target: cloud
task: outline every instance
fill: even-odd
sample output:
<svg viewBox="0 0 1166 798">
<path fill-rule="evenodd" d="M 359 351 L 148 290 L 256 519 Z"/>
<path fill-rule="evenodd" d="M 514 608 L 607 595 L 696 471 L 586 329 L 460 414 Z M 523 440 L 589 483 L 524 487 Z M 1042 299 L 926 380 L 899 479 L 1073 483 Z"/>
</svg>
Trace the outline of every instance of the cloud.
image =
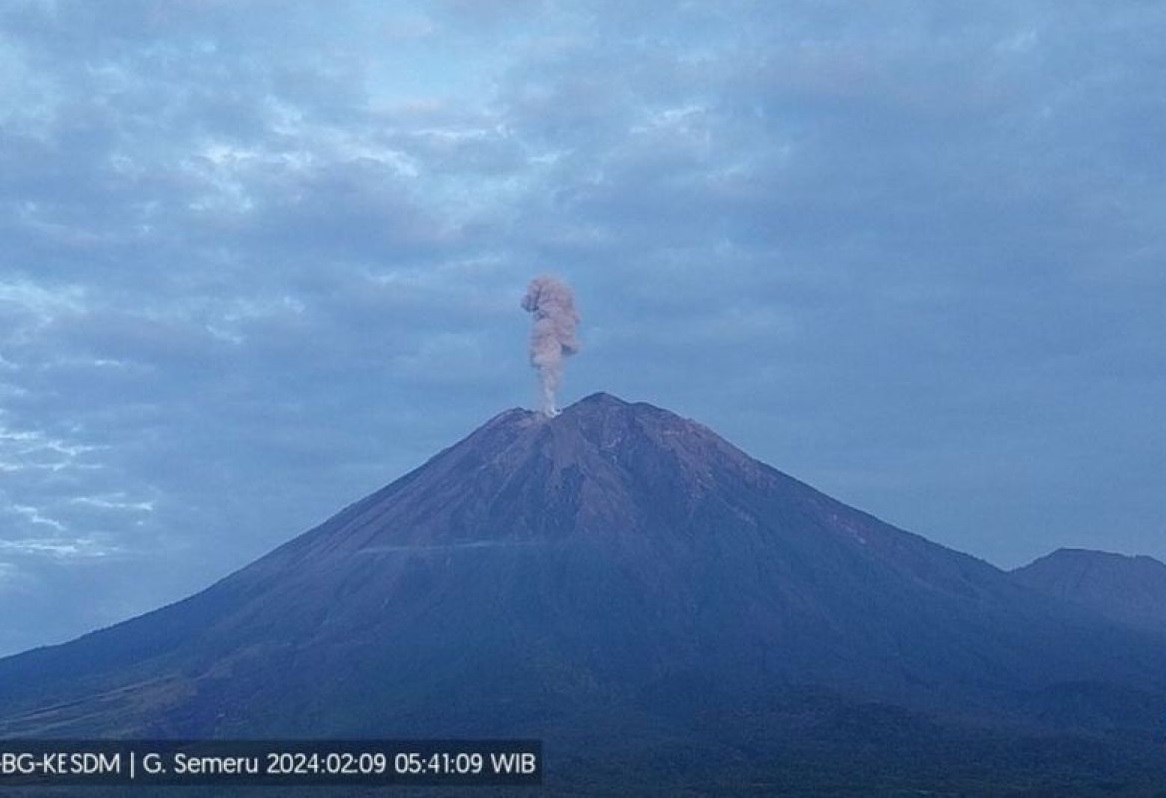
<svg viewBox="0 0 1166 798">
<path fill-rule="evenodd" d="M 90 538 L 39 538 L 41 539 L 0 540 L 0 556 L 27 555 L 45 555 L 60 559 L 103 557 L 117 551 Z M 65 531 L 64 527 L 56 522 L 39 516 L 38 512 L 33 508 L 13 506 L 19 513 L 29 515 L 34 523 L 42 523 L 52 526 L 59 531 Z"/>
</svg>

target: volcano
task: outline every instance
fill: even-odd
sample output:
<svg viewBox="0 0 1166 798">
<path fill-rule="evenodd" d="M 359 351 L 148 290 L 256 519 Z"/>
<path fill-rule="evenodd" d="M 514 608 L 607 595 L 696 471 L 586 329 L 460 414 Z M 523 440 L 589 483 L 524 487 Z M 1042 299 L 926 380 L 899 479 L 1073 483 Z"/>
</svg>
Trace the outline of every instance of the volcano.
<svg viewBox="0 0 1166 798">
<path fill-rule="evenodd" d="M 502 413 L 420 467 L 194 597 L 68 643 L 0 660 L 0 735 L 7 737 L 530 737 L 546 739 L 549 775 L 589 789 L 742 791 L 748 782 L 765 794 L 861 782 L 863 787 L 1008 784 L 1072 786 L 1074 779 L 1143 784 L 1166 773 L 1157 735 L 1166 688 L 1166 641 L 1031 587 L 989 564 L 881 522 L 753 459 L 705 427 L 654 406 L 596 393 L 551 418 L 517 408 Z"/>
</svg>

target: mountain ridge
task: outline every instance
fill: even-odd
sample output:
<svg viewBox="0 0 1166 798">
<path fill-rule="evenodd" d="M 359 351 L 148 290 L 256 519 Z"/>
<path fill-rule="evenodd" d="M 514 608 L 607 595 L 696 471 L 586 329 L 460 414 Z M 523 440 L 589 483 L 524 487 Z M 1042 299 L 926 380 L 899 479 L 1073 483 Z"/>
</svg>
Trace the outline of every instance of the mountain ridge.
<svg viewBox="0 0 1166 798">
<path fill-rule="evenodd" d="M 1087 608 L 1110 620 L 1143 630 L 1166 635 L 1166 564 L 1148 555 L 1128 555 L 1077 548 L 1061 548 L 1011 572 L 1018 582 L 1043 594 Z"/>
</svg>

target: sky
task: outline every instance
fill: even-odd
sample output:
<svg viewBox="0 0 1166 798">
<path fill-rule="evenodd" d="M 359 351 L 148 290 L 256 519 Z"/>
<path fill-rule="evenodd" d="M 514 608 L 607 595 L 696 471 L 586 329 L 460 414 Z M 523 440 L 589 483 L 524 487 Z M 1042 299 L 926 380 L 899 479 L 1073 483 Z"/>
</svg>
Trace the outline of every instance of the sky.
<svg viewBox="0 0 1166 798">
<path fill-rule="evenodd" d="M 504 409 L 538 403 L 527 353 L 530 319 L 518 305 L 533 275 L 555 273 L 575 287 L 582 351 L 568 363 L 560 404 L 600 390 L 665 407 L 706 424 L 752 455 L 888 522 L 1009 569 L 1066 545 L 1166 558 L 1166 153 L 1166 7 L 1152 2 L 780 2 L 562 2 L 555 0 L 312 3 L 259 0 L 4 0 L 0 5 L 0 655 L 68 639 L 192 594 L 408 471 Z"/>
</svg>

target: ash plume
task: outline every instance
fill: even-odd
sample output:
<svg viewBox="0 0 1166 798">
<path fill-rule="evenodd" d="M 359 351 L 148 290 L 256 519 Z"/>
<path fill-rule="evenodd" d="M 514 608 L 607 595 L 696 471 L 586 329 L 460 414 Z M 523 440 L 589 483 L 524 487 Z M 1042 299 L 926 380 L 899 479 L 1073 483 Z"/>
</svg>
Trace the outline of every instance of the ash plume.
<svg viewBox="0 0 1166 798">
<path fill-rule="evenodd" d="M 538 372 L 541 390 L 541 411 L 548 416 L 556 416 L 555 393 L 562 379 L 565 358 L 578 352 L 579 345 L 574 332 L 580 318 L 575 308 L 573 291 L 564 281 L 552 275 L 540 275 L 531 281 L 521 304 L 522 308 L 534 315 L 529 355 L 531 364 Z"/>
</svg>

